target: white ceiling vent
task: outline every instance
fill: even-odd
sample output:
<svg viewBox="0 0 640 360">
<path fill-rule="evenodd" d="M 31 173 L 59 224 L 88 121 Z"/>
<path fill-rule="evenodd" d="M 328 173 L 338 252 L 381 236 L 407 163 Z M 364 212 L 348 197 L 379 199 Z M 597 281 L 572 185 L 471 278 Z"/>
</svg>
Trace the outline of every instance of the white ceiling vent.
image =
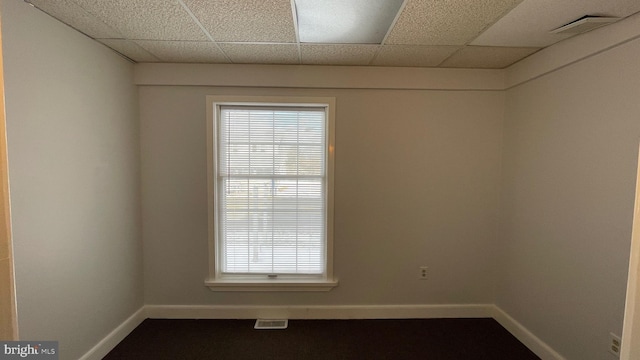
<svg viewBox="0 0 640 360">
<path fill-rule="evenodd" d="M 556 34 L 577 34 L 586 32 L 602 26 L 610 24 L 619 20 L 621 18 L 615 17 L 587 16 L 581 18 L 549 32 Z"/>
</svg>

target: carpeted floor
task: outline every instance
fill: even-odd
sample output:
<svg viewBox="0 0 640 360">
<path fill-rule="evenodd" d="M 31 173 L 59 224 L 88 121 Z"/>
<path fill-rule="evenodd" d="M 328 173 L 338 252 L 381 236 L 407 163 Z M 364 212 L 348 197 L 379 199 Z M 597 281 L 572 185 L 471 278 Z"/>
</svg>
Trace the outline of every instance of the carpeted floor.
<svg viewBox="0 0 640 360">
<path fill-rule="evenodd" d="M 540 359 L 493 319 L 416 319 L 394 320 L 290 320 L 287 330 L 253 330 L 254 320 L 181 320 L 147 319 L 104 358 L 108 360 L 121 359 L 172 359 L 213 359 L 217 360 L 270 359 L 288 360 L 315 359 L 387 359 L 400 360 L 404 359 L 447 360 L 451 359 L 470 360 L 482 359 L 493 360 L 519 360 Z"/>
</svg>

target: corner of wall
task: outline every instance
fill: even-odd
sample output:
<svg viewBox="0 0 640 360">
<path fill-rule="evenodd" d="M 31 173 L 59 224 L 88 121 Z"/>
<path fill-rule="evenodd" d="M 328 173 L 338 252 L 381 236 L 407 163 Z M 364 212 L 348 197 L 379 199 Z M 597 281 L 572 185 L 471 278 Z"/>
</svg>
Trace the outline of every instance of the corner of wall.
<svg viewBox="0 0 640 360">
<path fill-rule="evenodd" d="M 514 64 L 506 69 L 505 88 L 508 89 L 556 70 L 572 64 L 640 37 L 640 12 L 616 23 L 564 40 L 542 50 Z"/>
</svg>

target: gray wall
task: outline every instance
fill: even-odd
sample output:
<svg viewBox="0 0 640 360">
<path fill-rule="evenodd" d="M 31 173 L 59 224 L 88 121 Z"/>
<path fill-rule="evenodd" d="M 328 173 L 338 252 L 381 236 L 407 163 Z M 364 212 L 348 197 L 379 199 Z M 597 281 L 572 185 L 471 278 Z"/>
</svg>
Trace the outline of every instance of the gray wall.
<svg viewBox="0 0 640 360">
<path fill-rule="evenodd" d="M 137 93 L 132 81 L 132 65 L 109 50 L 21 1 L 3 0 L 1 4 L 5 69 L 8 145 L 19 328 L 21 340 L 60 340 L 60 359 L 76 359 L 82 355 L 143 305 L 142 262 L 140 235 L 139 144 Z"/>
<path fill-rule="evenodd" d="M 145 281 L 145 300 L 147 304 L 288 305 L 445 304 L 492 303 L 494 297 L 499 175 L 504 93 L 489 91 L 464 91 L 305 89 L 225 88 L 181 86 L 142 86 L 140 90 Z M 341 284 L 329 293 L 214 293 L 203 285 L 207 274 L 207 191 L 205 96 L 211 94 L 323 96 L 336 96 L 336 138 L 334 272 Z M 419 265 L 429 265 L 431 274 L 429 282 L 418 280 Z"/>
<path fill-rule="evenodd" d="M 640 40 L 635 40 L 513 88 L 507 91 L 503 158 L 502 219 L 502 265 L 496 304 L 568 359 L 597 360 L 608 358 L 608 336 L 610 331 L 621 335 L 631 234 L 638 146 L 640 137 L 640 65 Z"/>
</svg>

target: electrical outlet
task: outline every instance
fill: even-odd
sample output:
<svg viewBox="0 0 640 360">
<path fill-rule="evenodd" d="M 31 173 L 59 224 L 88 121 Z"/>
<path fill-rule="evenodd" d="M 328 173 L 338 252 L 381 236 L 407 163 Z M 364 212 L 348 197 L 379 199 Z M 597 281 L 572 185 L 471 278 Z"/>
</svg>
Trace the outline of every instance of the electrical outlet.
<svg viewBox="0 0 640 360">
<path fill-rule="evenodd" d="M 621 356 L 620 355 L 621 343 L 621 338 L 618 336 L 610 332 L 609 337 L 609 352 L 617 357 Z"/>
<path fill-rule="evenodd" d="M 420 280 L 427 280 L 428 278 L 428 267 L 426 266 L 421 266 L 419 267 L 420 273 Z"/>
</svg>

